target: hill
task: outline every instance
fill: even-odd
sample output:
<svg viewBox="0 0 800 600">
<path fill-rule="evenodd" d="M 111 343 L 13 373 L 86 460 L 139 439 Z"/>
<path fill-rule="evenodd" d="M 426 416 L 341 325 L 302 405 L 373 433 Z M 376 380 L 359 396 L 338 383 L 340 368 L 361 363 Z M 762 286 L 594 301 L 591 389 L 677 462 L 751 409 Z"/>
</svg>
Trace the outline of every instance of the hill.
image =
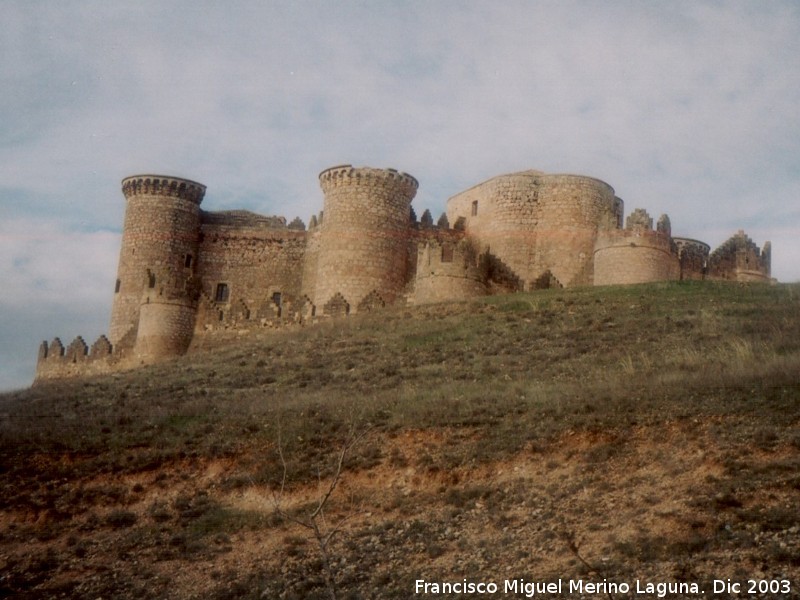
<svg viewBox="0 0 800 600">
<path fill-rule="evenodd" d="M 332 582 L 339 598 L 405 598 L 414 596 L 416 582 L 496 582 L 499 597 L 524 597 L 524 583 L 563 581 L 562 597 L 632 597 L 638 585 L 684 581 L 714 597 L 712 580 L 733 580 L 746 591 L 749 579 L 791 583 L 787 598 L 800 596 L 800 285 L 673 283 L 640 286 L 554 290 L 487 298 L 466 303 L 386 310 L 294 329 L 208 336 L 192 354 L 171 362 L 104 377 L 50 383 L 0 396 L 0 596 L 86 598 L 329 598 Z M 606 588 L 569 591 L 568 584 L 606 581 Z M 439 594 L 430 586 L 425 597 L 486 597 L 477 593 Z M 504 581 L 517 580 L 518 594 L 504 594 Z"/>
</svg>

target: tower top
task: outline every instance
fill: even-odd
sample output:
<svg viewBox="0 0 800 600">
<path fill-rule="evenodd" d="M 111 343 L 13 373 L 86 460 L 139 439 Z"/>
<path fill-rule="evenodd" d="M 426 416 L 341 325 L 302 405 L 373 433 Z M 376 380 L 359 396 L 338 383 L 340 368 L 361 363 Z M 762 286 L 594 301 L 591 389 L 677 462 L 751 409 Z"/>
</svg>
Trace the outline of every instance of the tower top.
<svg viewBox="0 0 800 600">
<path fill-rule="evenodd" d="M 417 180 L 409 174 L 392 169 L 383 169 L 368 167 L 354 167 L 348 164 L 329 168 L 321 172 L 319 176 L 320 184 L 324 192 L 325 188 L 343 185 L 365 185 L 369 186 L 378 185 L 382 186 L 391 185 L 403 190 L 409 198 L 413 198 L 419 185 Z"/>
<path fill-rule="evenodd" d="M 170 176 L 145 174 L 128 177 L 122 180 L 122 190 L 127 200 L 136 195 L 150 195 L 179 198 L 193 202 L 199 205 L 202 201 L 207 186 L 191 180 Z"/>
</svg>

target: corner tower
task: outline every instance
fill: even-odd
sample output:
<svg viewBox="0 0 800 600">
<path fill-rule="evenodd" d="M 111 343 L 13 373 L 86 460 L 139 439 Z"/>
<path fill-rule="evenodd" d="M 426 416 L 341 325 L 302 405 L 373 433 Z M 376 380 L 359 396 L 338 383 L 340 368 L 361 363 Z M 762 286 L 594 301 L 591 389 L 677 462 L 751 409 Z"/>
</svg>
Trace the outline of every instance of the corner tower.
<svg viewBox="0 0 800 600">
<path fill-rule="evenodd" d="M 327 169 L 318 176 L 324 195 L 323 217 L 320 225 L 318 263 L 313 302 L 325 312 L 339 311 L 344 304 L 346 311 L 356 312 L 363 303 L 373 306 L 377 303 L 392 304 L 402 292 L 406 283 L 407 259 L 411 212 L 410 205 L 419 185 L 414 177 L 392 169 L 360 168 L 344 165 Z"/>
<path fill-rule="evenodd" d="M 176 354 L 185 351 L 191 336 L 194 323 L 192 290 L 200 230 L 200 205 L 206 190 L 205 185 L 186 179 L 157 175 L 138 175 L 122 180 L 122 190 L 127 202 L 109 336 L 116 349 L 125 352 L 133 348 L 135 354 L 152 355 Z M 155 308 L 157 304 L 166 308 L 164 312 Z M 156 349 L 166 343 L 165 352 Z M 184 330 L 188 326 L 188 340 Z M 162 340 L 154 345 L 155 338 Z"/>
</svg>

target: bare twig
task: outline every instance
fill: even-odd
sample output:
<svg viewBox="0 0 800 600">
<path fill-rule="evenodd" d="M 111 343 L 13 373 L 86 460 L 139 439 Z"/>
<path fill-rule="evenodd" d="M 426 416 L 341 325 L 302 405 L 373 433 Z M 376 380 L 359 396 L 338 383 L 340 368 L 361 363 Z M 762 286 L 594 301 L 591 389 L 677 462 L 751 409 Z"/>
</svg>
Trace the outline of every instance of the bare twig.
<svg viewBox="0 0 800 600">
<path fill-rule="evenodd" d="M 562 535 L 568 548 L 579 561 L 588 569 L 597 573 L 604 574 L 598 569 L 589 563 L 580 553 L 578 543 L 574 532 L 570 530 L 562 532 Z M 605 592 L 610 600 L 614 600 L 613 595 L 609 592 Z"/>
<path fill-rule="evenodd" d="M 339 452 L 332 477 L 327 486 L 323 486 L 321 473 L 318 468 L 318 485 L 321 491 L 320 496 L 313 510 L 305 517 L 290 513 L 282 507 L 288 473 L 288 469 L 283 450 L 280 424 L 278 422 L 277 449 L 282 468 L 282 476 L 278 492 L 273 494 L 273 503 L 275 511 L 280 517 L 309 530 L 316 541 L 322 560 L 327 591 L 331 600 L 336 600 L 335 574 L 329 547 L 334 537 L 350 519 L 361 511 L 356 511 L 346 515 L 337 522 L 333 527 L 329 527 L 325 517 L 325 508 L 341 480 L 344 466 L 349 451 L 368 434 L 371 428 L 367 428 L 362 434 L 355 435 L 355 427 L 352 427 Z"/>
</svg>

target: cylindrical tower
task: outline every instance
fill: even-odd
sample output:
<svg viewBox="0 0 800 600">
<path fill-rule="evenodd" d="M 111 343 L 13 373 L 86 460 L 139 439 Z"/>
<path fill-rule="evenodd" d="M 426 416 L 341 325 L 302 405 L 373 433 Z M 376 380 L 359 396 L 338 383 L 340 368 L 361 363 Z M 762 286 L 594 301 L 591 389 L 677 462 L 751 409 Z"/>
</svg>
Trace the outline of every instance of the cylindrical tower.
<svg viewBox="0 0 800 600">
<path fill-rule="evenodd" d="M 679 279 L 680 269 L 677 252 L 669 237 L 660 232 L 649 230 L 634 231 L 625 229 L 601 232 L 598 238 L 594 254 L 594 274 L 593 281 L 595 286 L 633 284 L 675 280 Z"/>
<path fill-rule="evenodd" d="M 710 252 L 710 246 L 703 242 L 693 239 L 677 237 L 673 239 L 677 247 L 680 264 L 680 280 L 702 280 L 706 277 L 707 264 Z"/>
<path fill-rule="evenodd" d="M 461 300 L 486 295 L 487 289 L 477 256 L 470 243 L 462 239 L 448 239 L 445 235 L 443 239 L 430 239 L 419 244 L 413 300 L 414 304 L 420 304 Z"/>
<path fill-rule="evenodd" d="M 322 172 L 319 177 L 324 196 L 324 207 L 319 236 L 317 274 L 313 301 L 320 312 L 326 312 L 325 306 L 333 301 L 339 311 L 343 299 L 351 312 L 357 312 L 359 304 L 369 297 L 373 303 L 378 295 L 383 303 L 392 304 L 406 285 L 407 255 L 407 242 L 410 230 L 410 204 L 416 193 L 418 182 L 413 176 L 390 169 L 358 168 L 346 165 L 331 168 Z"/>
<path fill-rule="evenodd" d="M 195 268 L 200 230 L 200 204 L 207 188 L 200 183 L 180 178 L 157 175 L 138 175 L 122 180 L 122 190 L 127 202 L 122 241 L 109 335 L 111 342 L 120 350 L 130 349 L 135 343 L 139 326 L 141 304 L 159 299 L 163 301 L 191 303 L 193 294 L 187 288 Z"/>
<path fill-rule="evenodd" d="M 482 252 L 487 251 L 529 290 L 544 275 L 557 279 L 560 284 L 566 286 L 587 284 L 591 282 L 593 249 L 599 231 L 618 227 L 621 221 L 623 201 L 615 196 L 611 186 L 595 178 L 577 175 L 548 174 L 538 171 L 531 170 L 495 177 L 449 199 L 447 213 L 451 223 L 463 218 L 468 235 Z"/>
<path fill-rule="evenodd" d="M 537 224 L 539 215 L 538 188 L 543 172 L 529 170 L 495 177 L 450 198 L 447 204 L 447 216 L 451 226 L 462 218 L 469 237 L 473 242 L 478 253 L 487 251 L 507 269 L 523 282 L 529 281 L 541 274 L 534 267 L 534 260 L 537 244 Z"/>
<path fill-rule="evenodd" d="M 678 256 L 678 249 L 671 237 L 671 228 L 668 217 L 663 214 L 659 220 L 657 228 L 653 230 L 653 220 L 644 209 L 635 209 L 627 219 L 625 229 L 613 229 L 601 231 L 598 236 L 594 252 L 594 266 L 593 281 L 594 285 L 610 285 L 631 284 L 675 280 L 680 277 L 680 266 Z"/>
<path fill-rule="evenodd" d="M 540 216 L 537 226 L 537 253 L 536 262 L 540 270 L 549 270 L 565 286 L 590 284 L 592 280 L 592 257 L 599 231 L 617 228 L 621 206 L 611 186 L 600 180 L 586 176 L 559 174 L 542 177 L 539 190 Z"/>
</svg>

